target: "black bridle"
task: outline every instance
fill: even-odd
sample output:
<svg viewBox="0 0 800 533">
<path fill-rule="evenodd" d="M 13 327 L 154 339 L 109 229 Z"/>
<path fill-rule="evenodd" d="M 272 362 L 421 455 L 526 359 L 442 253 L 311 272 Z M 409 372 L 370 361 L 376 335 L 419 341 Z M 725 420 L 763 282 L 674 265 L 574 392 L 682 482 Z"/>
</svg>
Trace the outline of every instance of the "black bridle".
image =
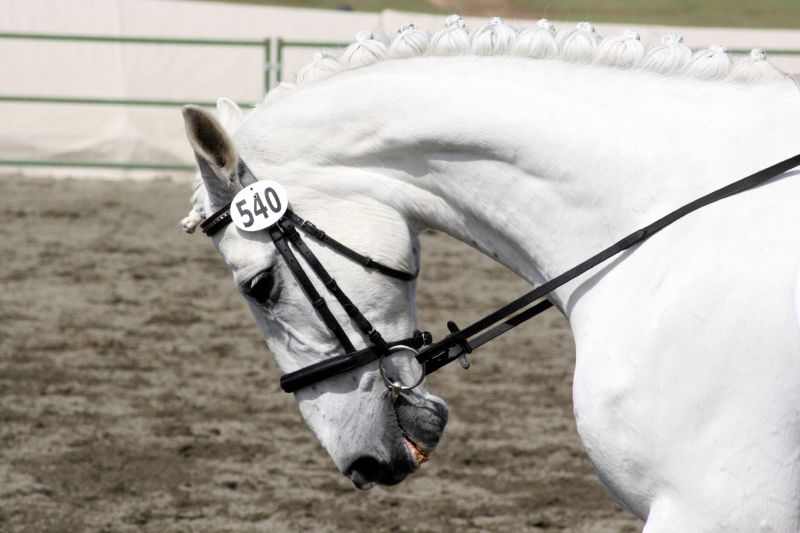
<svg viewBox="0 0 800 533">
<path fill-rule="evenodd" d="M 316 363 L 297 371 L 282 376 L 280 383 L 284 391 L 293 392 L 309 385 L 380 359 L 399 349 L 407 349 L 417 353 L 420 348 L 431 343 L 432 338 L 429 332 L 417 331 L 409 338 L 388 342 L 341 289 L 303 239 L 298 229 L 349 259 L 381 274 L 406 282 L 415 281 L 419 272 L 410 273 L 387 266 L 342 244 L 288 208 L 283 216 L 273 225 L 266 230 L 288 268 L 325 325 L 338 341 L 345 353 Z M 309 278 L 292 248 L 298 252 L 324 286 L 336 299 L 349 317 L 369 340 L 372 345 L 356 351 L 353 343 Z M 201 225 L 203 233 L 211 237 L 231 223 L 230 203 L 206 219 Z M 240 182 L 244 187 L 257 180 L 246 165 L 240 162 Z M 411 387 L 403 387 L 389 379 L 381 367 L 381 372 L 385 379 L 395 387 L 395 392 L 416 387 L 426 374 L 422 375 L 419 382 Z"/>
<path fill-rule="evenodd" d="M 302 239 L 299 229 L 344 256 L 382 274 L 407 282 L 415 280 L 419 272 L 413 274 L 388 267 L 343 245 L 309 222 L 288 210 L 278 222 L 266 230 L 298 283 L 327 327 L 339 342 L 345 353 L 319 362 L 282 376 L 280 382 L 284 391 L 291 392 L 377 360 L 381 361 L 380 372 L 393 392 L 412 389 L 420 384 L 425 376 L 458 359 L 465 369 L 469 366 L 468 353 L 553 306 L 544 298 L 558 288 L 614 256 L 640 243 L 679 219 L 707 205 L 752 188 L 800 165 L 800 153 L 692 201 L 622 239 L 579 264 L 465 328 L 461 330 L 451 321 L 447 324 L 450 334 L 432 345 L 430 333 L 418 331 L 410 338 L 388 343 L 343 292 Z M 296 249 L 330 293 L 334 296 L 363 334 L 368 337 L 372 345 L 357 351 L 319 293 L 314 287 L 291 248 Z M 409 386 L 401 386 L 385 374 L 381 359 L 400 349 L 413 351 L 423 370 L 418 382 Z M 200 227 L 206 235 L 212 236 L 231 222 L 230 204 L 208 218 Z M 243 163 L 242 185 L 257 180 Z M 424 345 L 430 345 L 420 352 Z"/>
</svg>

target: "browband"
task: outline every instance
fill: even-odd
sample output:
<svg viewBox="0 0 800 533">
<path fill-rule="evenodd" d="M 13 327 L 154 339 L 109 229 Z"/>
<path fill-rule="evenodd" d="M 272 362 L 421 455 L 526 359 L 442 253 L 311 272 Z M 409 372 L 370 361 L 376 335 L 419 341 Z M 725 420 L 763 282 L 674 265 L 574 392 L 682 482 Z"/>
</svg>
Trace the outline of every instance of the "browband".
<svg viewBox="0 0 800 533">
<path fill-rule="evenodd" d="M 291 209 L 287 209 L 283 218 L 289 220 L 307 234 L 339 253 L 360 264 L 366 268 L 374 270 L 388 276 L 405 281 L 414 281 L 418 276 L 419 270 L 413 273 L 402 271 L 382 264 L 365 255 L 359 253 L 343 244 L 332 237 L 309 221 L 294 213 Z M 212 237 L 232 222 L 229 204 L 214 213 L 200 224 L 200 228 L 205 235 Z"/>
<path fill-rule="evenodd" d="M 230 213 L 230 203 L 214 213 L 200 224 L 200 227 L 205 236 L 212 237 L 231 222 L 232 220 Z"/>
</svg>

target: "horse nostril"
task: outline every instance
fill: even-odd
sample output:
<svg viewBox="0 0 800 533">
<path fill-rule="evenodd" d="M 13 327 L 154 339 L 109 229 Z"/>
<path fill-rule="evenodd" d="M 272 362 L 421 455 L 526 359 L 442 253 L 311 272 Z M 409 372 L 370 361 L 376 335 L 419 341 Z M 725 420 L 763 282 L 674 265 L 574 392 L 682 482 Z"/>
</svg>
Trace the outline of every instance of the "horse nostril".
<svg viewBox="0 0 800 533">
<path fill-rule="evenodd" d="M 357 488 L 364 490 L 368 490 L 375 486 L 380 477 L 381 471 L 381 464 L 377 459 L 367 456 L 356 459 L 344 474 L 351 479 Z"/>
</svg>

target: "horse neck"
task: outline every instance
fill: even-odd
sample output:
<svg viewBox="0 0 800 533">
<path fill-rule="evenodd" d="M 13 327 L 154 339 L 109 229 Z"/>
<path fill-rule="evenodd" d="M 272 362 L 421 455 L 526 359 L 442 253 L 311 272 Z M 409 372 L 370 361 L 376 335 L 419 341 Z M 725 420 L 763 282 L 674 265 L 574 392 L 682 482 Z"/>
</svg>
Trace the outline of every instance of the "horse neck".
<svg viewBox="0 0 800 533">
<path fill-rule="evenodd" d="M 276 131 L 265 136 L 282 139 L 264 156 L 284 158 L 283 164 L 301 160 L 313 170 L 338 167 L 336 187 L 351 185 L 395 207 L 420 226 L 442 230 L 488 254 L 533 283 L 541 283 L 652 220 L 705 193 L 800 151 L 800 141 L 790 133 L 800 121 L 800 99 L 792 83 L 759 86 L 669 78 L 649 73 L 517 58 L 426 58 L 389 62 L 347 73 L 289 96 L 265 112 L 261 127 L 270 122 Z"/>
</svg>

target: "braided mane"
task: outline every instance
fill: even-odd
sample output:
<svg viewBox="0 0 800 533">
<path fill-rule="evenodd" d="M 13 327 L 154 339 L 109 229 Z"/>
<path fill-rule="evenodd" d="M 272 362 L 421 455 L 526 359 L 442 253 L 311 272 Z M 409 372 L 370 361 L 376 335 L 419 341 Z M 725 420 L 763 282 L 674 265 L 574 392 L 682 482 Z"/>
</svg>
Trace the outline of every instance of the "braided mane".
<svg viewBox="0 0 800 533">
<path fill-rule="evenodd" d="M 660 44 L 645 46 L 635 32 L 627 30 L 621 35 L 601 38 L 591 23 L 581 22 L 574 28 L 556 31 L 555 25 L 543 18 L 532 26 L 518 30 L 495 18 L 482 27 L 470 32 L 460 15 L 451 15 L 446 19 L 444 28 L 434 33 L 416 27 L 412 24 L 403 24 L 394 37 L 378 41 L 370 32 L 363 32 L 338 56 L 318 52 L 312 62 L 300 69 L 294 82 L 283 82 L 268 93 L 263 101 L 267 105 L 303 86 L 329 78 L 339 73 L 384 61 L 427 56 L 513 56 L 539 60 L 551 60 L 582 64 L 602 65 L 616 69 L 649 71 L 670 77 L 684 76 L 701 80 L 751 84 L 762 84 L 787 79 L 787 75 L 766 60 L 766 55 L 761 49 L 753 49 L 749 56 L 736 60 L 722 46 L 716 45 L 694 52 L 675 34 L 666 35 Z M 191 202 L 193 207 L 188 216 L 180 222 L 184 230 L 190 234 L 205 217 L 203 206 L 206 192 L 201 179 L 196 175 Z"/>
<path fill-rule="evenodd" d="M 480 55 L 485 56 L 515 56 L 541 60 L 545 59 L 587 64 L 597 64 L 620 69 L 637 69 L 659 73 L 665 76 L 686 76 L 704 80 L 719 80 L 746 83 L 763 83 L 785 79 L 786 75 L 766 60 L 766 54 L 760 49 L 753 49 L 749 56 L 735 61 L 723 46 L 716 45 L 694 52 L 683 42 L 683 38 L 675 34 L 667 34 L 660 44 L 645 46 L 636 32 L 627 29 L 622 35 L 600 38 L 591 22 L 580 22 L 575 28 L 556 31 L 555 25 L 543 18 L 533 26 L 517 30 L 496 17 L 483 27 L 470 31 L 460 16 L 452 15 L 446 19 L 444 28 L 435 33 L 417 28 L 412 24 L 403 24 L 393 38 L 381 41 L 368 32 L 360 32 L 339 57 L 319 52 L 312 62 L 299 70 L 295 83 L 283 82 L 266 96 L 265 102 L 269 103 L 292 91 L 298 86 L 326 79 L 340 72 L 370 65 L 381 61 L 426 56 Z"/>
</svg>

